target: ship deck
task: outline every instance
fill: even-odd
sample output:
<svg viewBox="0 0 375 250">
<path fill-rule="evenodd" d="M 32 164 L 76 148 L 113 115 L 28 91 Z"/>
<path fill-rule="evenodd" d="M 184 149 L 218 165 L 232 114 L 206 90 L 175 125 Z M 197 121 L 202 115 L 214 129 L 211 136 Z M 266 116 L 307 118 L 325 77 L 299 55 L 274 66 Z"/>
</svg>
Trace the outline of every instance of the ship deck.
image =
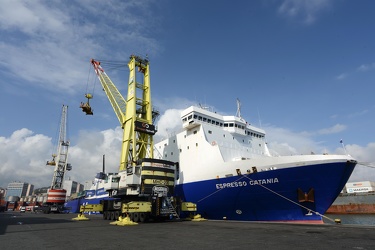
<svg viewBox="0 0 375 250">
<path fill-rule="evenodd" d="M 97 215 L 88 215 L 89 221 L 76 221 L 72 220 L 77 214 L 42 214 L 11 212 L 0 213 L 0 236 L 2 240 L 2 249 L 27 248 L 31 246 L 36 249 L 105 249 L 109 248 L 118 249 L 125 247 L 129 249 L 215 249 L 219 248 L 226 249 L 247 249 L 251 248 L 276 249 L 332 249 L 372 249 L 375 241 L 374 227 L 370 226 L 340 225 L 333 225 L 329 224 L 319 225 L 248 222 L 220 221 L 205 221 L 197 222 L 187 221 L 139 224 L 132 226 L 114 226 Z"/>
</svg>

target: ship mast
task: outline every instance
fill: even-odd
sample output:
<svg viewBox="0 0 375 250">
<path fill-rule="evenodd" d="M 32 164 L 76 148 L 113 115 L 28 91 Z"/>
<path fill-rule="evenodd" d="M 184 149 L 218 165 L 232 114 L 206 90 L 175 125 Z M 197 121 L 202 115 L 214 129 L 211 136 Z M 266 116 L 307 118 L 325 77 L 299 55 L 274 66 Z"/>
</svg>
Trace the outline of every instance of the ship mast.
<svg viewBox="0 0 375 250">
<path fill-rule="evenodd" d="M 241 104 L 239 99 L 237 97 L 237 109 L 236 116 L 241 118 Z"/>
</svg>

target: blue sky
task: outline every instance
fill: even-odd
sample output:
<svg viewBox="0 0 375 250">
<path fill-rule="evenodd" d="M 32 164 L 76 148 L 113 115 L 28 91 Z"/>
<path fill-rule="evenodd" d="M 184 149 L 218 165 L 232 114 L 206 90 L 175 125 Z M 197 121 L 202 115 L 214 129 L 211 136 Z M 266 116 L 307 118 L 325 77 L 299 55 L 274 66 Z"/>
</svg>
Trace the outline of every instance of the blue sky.
<svg viewBox="0 0 375 250">
<path fill-rule="evenodd" d="M 130 54 L 148 55 L 150 61 L 153 104 L 163 113 L 158 124 L 160 138 L 178 127 L 180 109 L 199 103 L 211 106 L 218 112 L 227 115 L 236 113 L 236 98 L 241 100 L 241 115 L 250 122 L 266 130 L 268 144 L 272 152 L 282 155 L 308 153 L 344 153 L 339 141 L 343 139 L 347 152 L 361 162 L 375 163 L 374 113 L 375 51 L 374 15 L 375 1 L 318 0 L 208 1 L 175 1 L 171 0 L 115 1 L 78 0 L 74 1 L 23 1 L 1 0 L 0 21 L 0 187 L 5 187 L 12 181 L 29 182 L 37 187 L 50 185 L 54 170 L 44 165 L 56 146 L 62 104 L 68 105 L 68 135 L 71 142 L 68 158 L 74 168 L 66 177 L 82 182 L 89 181 L 102 166 L 102 155 L 106 154 L 107 171 L 116 172 L 119 160 L 121 130 L 117 119 L 98 82 L 91 81 L 92 73 L 89 59 L 124 62 L 123 70 L 104 69 L 125 97 L 128 73 L 126 65 Z M 351 181 L 375 180 L 375 169 L 359 165 L 352 176 Z M 78 107 L 87 91 L 95 94 L 91 103 L 95 116 L 86 117 Z"/>
</svg>

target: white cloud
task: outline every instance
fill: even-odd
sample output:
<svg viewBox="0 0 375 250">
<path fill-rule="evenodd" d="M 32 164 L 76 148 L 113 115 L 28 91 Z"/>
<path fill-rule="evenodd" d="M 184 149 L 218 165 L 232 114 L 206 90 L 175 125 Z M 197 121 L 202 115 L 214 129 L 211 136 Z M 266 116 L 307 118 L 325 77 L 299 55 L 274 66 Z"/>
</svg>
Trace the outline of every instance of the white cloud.
<svg viewBox="0 0 375 250">
<path fill-rule="evenodd" d="M 348 74 L 346 73 L 342 73 L 344 74 L 341 74 L 335 77 L 337 81 L 338 80 L 342 80 L 346 78 L 347 78 Z"/>
<path fill-rule="evenodd" d="M 279 13 L 289 18 L 294 19 L 302 19 L 305 24 L 311 24 L 315 22 L 319 14 L 323 11 L 329 8 L 332 0 L 316 0 L 312 1 L 308 0 L 284 0 L 280 6 L 278 10 Z"/>
<path fill-rule="evenodd" d="M 87 70 L 90 58 L 100 56 L 104 57 L 110 49 L 121 47 L 122 52 L 110 56 L 114 60 L 119 60 L 127 57 L 131 52 L 152 50 L 156 54 L 159 49 L 158 42 L 146 34 L 150 27 L 157 27 L 157 22 L 149 22 L 157 18 L 149 15 L 149 1 L 140 3 L 136 1 L 119 2 L 115 1 L 79 1 L 72 3 L 67 3 L 63 1 L 33 1 L 32 4 L 25 1 L 4 1 L 0 10 L 0 34 L 2 38 L 0 45 L 0 57 L 8 59 L 0 63 L 9 75 L 16 75 L 18 79 L 28 80 L 17 83 L 36 85 L 40 88 L 70 92 L 80 91 L 76 83 L 84 83 L 87 79 Z M 141 12 L 143 17 L 131 14 Z M 117 32 L 119 26 L 123 32 Z M 130 51 L 124 51 L 125 47 Z M 84 16 L 81 12 L 85 12 Z"/>
<path fill-rule="evenodd" d="M 276 155 L 292 155 L 305 153 L 306 154 L 310 154 L 311 152 L 318 153 L 323 153 L 324 149 L 311 139 L 310 133 L 303 132 L 301 133 L 296 133 L 287 129 L 273 126 L 266 125 L 264 128 L 267 134 L 266 137 L 268 144 L 268 146 L 271 152 L 275 152 Z"/>
<path fill-rule="evenodd" d="M 52 183 L 53 169 L 46 165 L 46 161 L 51 159 L 53 145 L 50 138 L 44 135 L 36 134 L 26 128 L 15 131 L 9 138 L 0 137 L 0 187 L 6 187 L 11 181 L 16 181 L 27 182 L 33 184 L 37 187 L 48 186 Z M 92 179 L 96 173 L 102 170 L 102 158 L 105 154 L 106 172 L 118 172 L 123 131 L 119 126 L 116 129 L 110 129 L 102 131 L 90 131 L 82 130 L 76 140 L 76 144 L 69 147 L 69 162 L 73 167 L 72 171 L 68 172 L 65 177 L 83 183 Z M 271 151 L 280 155 L 289 155 L 305 153 L 329 153 L 321 146 L 319 142 L 315 142 L 308 133 L 296 133 L 289 130 L 272 126 L 266 126 L 268 145 Z M 161 136 L 167 136 L 168 133 L 178 130 L 181 125 L 180 116 L 180 110 L 174 109 L 166 111 L 162 116 L 159 122 L 159 132 Z M 346 145 L 346 151 L 360 162 L 375 163 L 375 143 L 370 143 L 366 146 L 352 145 Z M 351 181 L 375 180 L 375 172 L 373 168 L 366 167 L 358 165 L 351 178 Z M 339 147 L 334 150 L 334 153 L 345 153 L 344 149 Z"/>
<path fill-rule="evenodd" d="M 318 132 L 318 134 L 324 134 L 322 135 L 328 134 L 332 134 L 341 132 L 345 130 L 346 130 L 347 126 L 345 125 L 339 124 L 337 124 L 329 128 L 320 129 Z"/>
<path fill-rule="evenodd" d="M 371 70 L 375 70 L 375 63 L 371 63 L 367 64 L 363 64 L 358 67 L 357 68 L 355 71 L 350 73 L 351 75 L 357 73 L 366 72 Z M 343 73 L 335 77 L 336 80 L 341 80 L 346 79 L 349 75 L 349 73 Z"/>
<path fill-rule="evenodd" d="M 181 111 L 183 110 L 177 109 L 168 109 L 170 110 L 166 110 L 164 114 L 160 117 L 158 124 L 158 131 L 157 136 L 162 139 L 162 138 L 166 138 L 177 131 L 181 130 L 182 125 L 181 116 Z"/>
<path fill-rule="evenodd" d="M 46 165 L 47 160 L 51 160 L 53 151 L 57 145 L 52 145 L 51 138 L 43 135 L 35 134 L 31 131 L 25 128 L 14 132 L 9 138 L 0 137 L 0 187 L 6 187 L 11 181 L 18 181 L 33 184 L 37 187 L 50 186 L 51 184 L 54 168 Z M 82 183 L 94 177 L 95 173 L 102 170 L 102 156 L 106 154 L 106 167 L 109 172 L 118 172 L 122 134 L 122 129 L 119 127 L 114 130 L 96 131 L 81 131 L 76 145 L 69 146 L 68 161 L 73 167 L 72 171 L 66 173 L 66 178 L 71 176 L 71 179 Z"/>
<path fill-rule="evenodd" d="M 372 64 L 363 64 L 357 68 L 357 71 L 366 72 L 364 71 L 374 70 L 375 68 L 375 63 L 370 63 Z"/>
<path fill-rule="evenodd" d="M 345 145 L 345 149 L 347 153 L 354 157 L 359 163 L 356 167 L 349 181 L 367 181 L 365 180 L 374 181 L 375 179 L 375 168 L 374 170 L 375 162 L 375 142 L 365 145 L 367 146 L 362 146 L 354 144 L 349 145 Z M 336 149 L 336 153 L 345 153 L 343 148 Z"/>
</svg>

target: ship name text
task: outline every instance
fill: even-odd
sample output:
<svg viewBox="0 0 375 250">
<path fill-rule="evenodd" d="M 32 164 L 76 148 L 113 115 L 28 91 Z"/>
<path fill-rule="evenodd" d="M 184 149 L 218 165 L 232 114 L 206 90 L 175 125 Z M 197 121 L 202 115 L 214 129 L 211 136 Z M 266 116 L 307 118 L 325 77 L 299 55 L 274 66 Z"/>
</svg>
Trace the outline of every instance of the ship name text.
<svg viewBox="0 0 375 250">
<path fill-rule="evenodd" d="M 278 183 L 279 182 L 278 178 L 268 178 L 270 179 L 266 179 L 250 180 L 249 182 L 243 181 L 237 181 L 225 183 L 222 183 L 216 184 L 216 189 L 233 188 L 239 187 L 243 187 L 249 185 L 261 185 Z"/>
</svg>

